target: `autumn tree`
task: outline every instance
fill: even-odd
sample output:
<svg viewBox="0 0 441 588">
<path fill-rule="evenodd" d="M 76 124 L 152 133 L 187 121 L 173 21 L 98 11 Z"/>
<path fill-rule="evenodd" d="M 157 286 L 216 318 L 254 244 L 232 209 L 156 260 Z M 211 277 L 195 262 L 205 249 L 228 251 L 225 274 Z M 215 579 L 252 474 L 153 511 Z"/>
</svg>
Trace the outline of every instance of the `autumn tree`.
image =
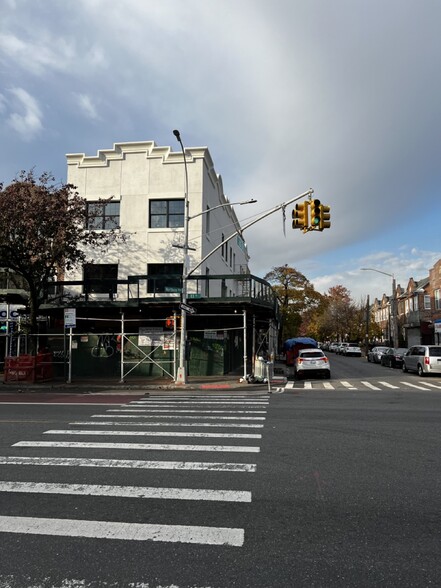
<svg viewBox="0 0 441 588">
<path fill-rule="evenodd" d="M 0 266 L 23 278 L 28 290 L 29 328 L 31 333 L 38 333 L 37 315 L 41 304 L 48 300 L 50 285 L 54 280 L 62 278 L 64 272 L 83 264 L 87 261 L 86 251 L 105 249 L 114 239 L 122 238 L 114 229 L 100 232 L 87 229 L 87 217 L 86 200 L 78 195 L 74 186 L 69 184 L 55 184 L 52 174 L 46 173 L 37 178 L 32 170 L 21 172 L 11 184 L 5 187 L 0 183 Z M 101 200 L 102 205 L 110 200 Z"/>
<path fill-rule="evenodd" d="M 275 267 L 263 277 L 271 284 L 278 297 L 281 307 L 282 322 L 279 334 L 279 340 L 280 348 L 286 339 L 301 334 L 306 334 L 301 332 L 302 325 L 304 314 L 320 306 L 322 299 L 322 295 L 315 290 L 311 282 L 299 271 L 285 264 L 284 266 Z"/>
</svg>

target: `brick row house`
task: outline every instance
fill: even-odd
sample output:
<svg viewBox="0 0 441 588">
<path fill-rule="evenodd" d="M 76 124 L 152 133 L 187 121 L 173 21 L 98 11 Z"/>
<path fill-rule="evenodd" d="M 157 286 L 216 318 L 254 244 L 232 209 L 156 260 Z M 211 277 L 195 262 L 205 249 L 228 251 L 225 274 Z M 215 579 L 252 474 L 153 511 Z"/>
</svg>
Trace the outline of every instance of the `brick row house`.
<svg viewBox="0 0 441 588">
<path fill-rule="evenodd" d="M 411 276 L 405 289 L 397 284 L 395 294 L 397 313 L 398 341 L 393 343 L 392 332 L 391 297 L 384 294 L 381 299 L 376 299 L 371 307 L 373 320 L 378 324 L 382 332 L 382 342 L 386 344 L 393 344 L 397 346 L 409 347 L 418 344 L 441 344 L 441 258 L 434 265 L 429 271 L 429 275 L 422 279 L 416 280 Z"/>
</svg>

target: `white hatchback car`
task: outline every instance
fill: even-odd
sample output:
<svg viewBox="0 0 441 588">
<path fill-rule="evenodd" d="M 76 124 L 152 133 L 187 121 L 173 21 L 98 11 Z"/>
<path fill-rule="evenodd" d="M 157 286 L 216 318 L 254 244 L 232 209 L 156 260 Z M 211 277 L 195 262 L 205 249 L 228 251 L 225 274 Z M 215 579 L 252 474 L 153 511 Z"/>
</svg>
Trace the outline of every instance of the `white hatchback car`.
<svg viewBox="0 0 441 588">
<path fill-rule="evenodd" d="M 331 377 L 330 366 L 329 360 L 322 350 L 318 349 L 304 349 L 299 351 L 298 357 L 296 358 L 294 366 L 296 378 L 301 378 L 308 374 L 314 375 L 315 374 L 320 375 L 328 379 Z"/>
<path fill-rule="evenodd" d="M 361 357 L 362 354 L 361 349 L 358 344 L 353 343 L 349 343 L 343 350 L 343 355 L 348 356 L 356 356 Z"/>
</svg>

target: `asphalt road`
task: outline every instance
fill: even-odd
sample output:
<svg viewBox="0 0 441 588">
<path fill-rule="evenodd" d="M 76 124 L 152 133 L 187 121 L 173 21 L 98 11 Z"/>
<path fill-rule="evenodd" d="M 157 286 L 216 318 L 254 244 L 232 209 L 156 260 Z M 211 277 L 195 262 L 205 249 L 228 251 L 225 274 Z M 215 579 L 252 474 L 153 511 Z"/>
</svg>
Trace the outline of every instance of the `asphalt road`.
<svg viewBox="0 0 441 588">
<path fill-rule="evenodd" d="M 241 588 L 359 586 L 421 587 L 440 585 L 441 413 L 441 389 L 353 390 L 297 389 L 292 393 L 265 395 L 256 387 L 256 396 L 242 399 L 226 394 L 177 399 L 151 396 L 144 405 L 133 402 L 128 406 L 0 404 L 0 586 L 5 588 L 106 587 L 157 588 Z M 172 433 L 246 434 L 254 437 L 175 437 Z M 144 433 L 139 435 L 92 434 L 92 431 Z M 190 492 L 198 489 L 218 492 L 208 497 Z M 126 445 L 81 446 L 76 443 L 114 443 Z M 169 494 L 186 488 L 184 495 Z M 75 436 L 67 431 L 85 431 Z M 430 381 L 441 386 L 441 378 Z M 181 464 L 171 470 L 170 462 Z"/>
</svg>

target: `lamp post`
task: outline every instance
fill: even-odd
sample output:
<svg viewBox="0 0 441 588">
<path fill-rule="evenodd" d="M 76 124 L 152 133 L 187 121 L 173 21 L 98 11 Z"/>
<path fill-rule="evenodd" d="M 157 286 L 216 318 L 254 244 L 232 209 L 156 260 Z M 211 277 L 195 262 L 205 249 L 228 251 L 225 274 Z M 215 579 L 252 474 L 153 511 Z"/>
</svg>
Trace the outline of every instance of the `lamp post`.
<svg viewBox="0 0 441 588">
<path fill-rule="evenodd" d="M 226 203 L 215 206 L 212 208 L 198 213 L 192 216 L 189 215 L 188 180 L 188 174 L 185 150 L 178 130 L 173 130 L 173 133 L 180 145 L 184 159 L 185 177 L 184 216 L 184 241 L 183 245 L 173 245 L 184 250 L 184 259 L 182 277 L 181 312 L 181 325 L 179 355 L 179 364 L 176 377 L 176 382 L 180 384 L 187 384 L 185 353 L 186 349 L 186 341 L 187 331 L 186 324 L 187 312 L 185 307 L 187 302 L 187 287 L 189 272 L 190 261 L 188 251 L 193 248 L 189 246 L 189 221 L 197 217 L 210 212 L 218 208 L 239 205 L 250 204 L 258 201 L 254 199 L 232 203 Z"/>
<path fill-rule="evenodd" d="M 189 221 L 188 178 L 188 174 L 185 150 L 180 134 L 179 130 L 173 130 L 173 133 L 180 145 L 184 159 L 185 181 L 184 204 L 184 242 L 183 246 L 184 252 L 184 256 L 182 282 L 182 293 L 181 297 L 182 305 L 186 305 L 187 295 L 187 280 L 186 280 L 188 260 L 188 242 L 189 236 L 188 229 Z M 179 354 L 179 366 L 177 372 L 177 383 L 186 384 L 185 355 L 186 329 L 186 313 L 185 309 L 181 307 L 181 330 Z"/>
<path fill-rule="evenodd" d="M 397 323 L 396 300 L 396 283 L 394 275 L 375 268 L 360 268 L 361 270 L 366 271 L 373 271 L 388 276 L 392 278 L 392 293 L 390 309 L 391 321 L 391 337 L 394 347 L 398 347 L 398 327 Z"/>
</svg>

